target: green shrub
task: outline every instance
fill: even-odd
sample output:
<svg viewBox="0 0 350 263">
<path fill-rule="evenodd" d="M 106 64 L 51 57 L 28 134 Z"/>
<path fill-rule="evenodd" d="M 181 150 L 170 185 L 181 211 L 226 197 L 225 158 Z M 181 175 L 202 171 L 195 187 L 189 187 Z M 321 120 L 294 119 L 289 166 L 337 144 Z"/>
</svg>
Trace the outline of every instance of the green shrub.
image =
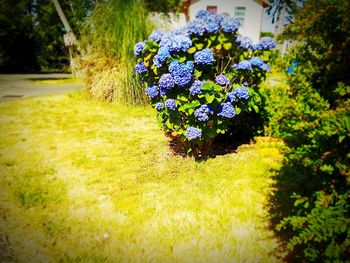
<svg viewBox="0 0 350 263">
<path fill-rule="evenodd" d="M 264 95 L 258 87 L 270 67 L 266 64 L 269 59 L 270 49 L 275 47 L 275 42 L 270 38 L 263 38 L 257 43 L 253 44 L 250 38 L 238 35 L 239 19 L 200 11 L 196 20 L 192 21 L 183 29 L 172 32 L 154 31 L 147 41 L 136 43 L 134 51 L 138 61 L 135 70 L 144 79 L 148 86 L 146 93 L 151 99 L 152 106 L 156 108 L 158 121 L 164 132 L 181 145 L 183 149 L 197 156 L 204 154 L 210 149 L 211 142 L 219 134 L 226 133 L 233 124 L 235 129 L 250 130 L 260 127 L 264 120 Z"/>
<path fill-rule="evenodd" d="M 295 23 L 289 26 L 285 34 L 291 36 L 297 36 L 301 41 L 286 57 L 286 63 L 294 69 L 288 74 L 288 86 L 271 89 L 270 105 L 268 110 L 271 115 L 271 126 L 274 133 L 283 138 L 286 143 L 285 160 L 284 164 L 277 179 L 277 191 L 274 197 L 273 220 L 277 222 L 280 235 L 288 237 L 288 245 L 291 250 L 289 261 L 336 262 L 345 262 L 349 257 L 350 246 L 349 237 L 350 228 L 349 223 L 350 209 L 349 205 L 350 185 L 350 110 L 350 96 L 349 75 L 343 73 L 348 69 L 349 49 L 349 31 L 346 26 L 347 1 L 323 1 L 309 0 L 296 15 Z"/>
</svg>

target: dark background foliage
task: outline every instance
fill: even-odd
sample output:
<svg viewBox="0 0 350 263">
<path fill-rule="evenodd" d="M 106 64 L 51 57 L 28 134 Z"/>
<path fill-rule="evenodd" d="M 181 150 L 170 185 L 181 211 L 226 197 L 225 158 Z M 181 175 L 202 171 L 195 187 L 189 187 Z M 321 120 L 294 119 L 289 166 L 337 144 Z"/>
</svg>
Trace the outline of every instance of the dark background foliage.
<svg viewBox="0 0 350 263">
<path fill-rule="evenodd" d="M 270 105 L 271 122 L 275 135 L 283 138 L 286 144 L 284 165 L 276 178 L 276 192 L 272 199 L 272 221 L 276 224 L 280 235 L 286 237 L 291 252 L 286 259 L 292 262 L 310 261 L 315 262 L 344 262 L 350 258 L 350 209 L 349 205 L 350 129 L 349 73 L 350 27 L 348 12 L 350 5 L 346 0 L 308 0 L 295 14 L 295 21 L 287 27 L 281 38 L 299 41 L 297 45 L 285 58 L 286 66 L 292 66 L 295 72 L 288 75 L 288 86 L 271 90 Z"/>
</svg>

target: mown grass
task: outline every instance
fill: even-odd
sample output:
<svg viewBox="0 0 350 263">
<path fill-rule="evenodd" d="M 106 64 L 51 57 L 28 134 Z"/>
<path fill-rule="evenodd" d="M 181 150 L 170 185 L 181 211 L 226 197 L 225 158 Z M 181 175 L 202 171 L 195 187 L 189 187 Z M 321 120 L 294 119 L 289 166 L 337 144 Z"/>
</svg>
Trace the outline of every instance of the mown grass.
<svg viewBox="0 0 350 263">
<path fill-rule="evenodd" d="M 149 107 L 119 106 L 88 101 L 79 93 L 68 95 L 19 100 L 0 104 L 0 215 L 0 233 L 4 240 L 8 240 L 6 247 L 15 261 L 22 262 L 230 262 L 277 262 L 279 243 L 268 226 L 267 197 L 272 191 L 272 170 L 280 165 L 279 143 L 267 138 L 259 138 L 257 144 L 243 145 L 234 153 L 198 162 L 191 158 L 173 156 L 167 145 L 167 139 L 158 128 L 153 110 Z"/>
</svg>

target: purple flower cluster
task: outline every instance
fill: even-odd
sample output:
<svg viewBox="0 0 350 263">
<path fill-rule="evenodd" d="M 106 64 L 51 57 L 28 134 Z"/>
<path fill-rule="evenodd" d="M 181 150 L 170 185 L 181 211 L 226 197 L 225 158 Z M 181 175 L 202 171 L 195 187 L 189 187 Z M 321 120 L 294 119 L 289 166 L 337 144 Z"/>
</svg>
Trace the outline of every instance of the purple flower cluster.
<svg viewBox="0 0 350 263">
<path fill-rule="evenodd" d="M 135 44 L 134 50 L 134 54 L 136 57 L 140 55 L 145 48 L 145 43 L 141 42 L 139 42 Z"/>
<path fill-rule="evenodd" d="M 165 103 L 159 102 L 157 103 L 156 103 L 155 107 L 157 110 L 161 110 L 164 109 L 165 105 L 163 104 Z"/>
<path fill-rule="evenodd" d="M 186 28 L 188 33 L 191 34 L 193 34 L 199 36 L 204 36 L 202 35 L 206 32 L 205 31 L 206 26 L 204 21 L 200 19 L 196 19 L 196 20 L 191 21 L 187 24 Z"/>
<path fill-rule="evenodd" d="M 239 29 L 240 25 L 240 22 L 238 18 L 225 18 L 221 21 L 220 25 L 223 31 L 226 32 L 234 33 L 235 32 Z"/>
<path fill-rule="evenodd" d="M 240 35 L 238 35 L 236 41 L 236 42 L 242 49 L 246 49 L 246 50 L 251 48 L 253 44 L 253 42 L 251 38 L 246 36 L 247 37 L 244 37 Z"/>
<path fill-rule="evenodd" d="M 165 61 L 171 56 L 169 49 L 166 47 L 160 47 L 158 51 L 156 56 L 154 57 L 153 61 L 154 65 L 158 68 L 160 68 Z"/>
<path fill-rule="evenodd" d="M 199 138 L 201 138 L 202 134 L 202 130 L 191 126 L 192 127 L 187 128 L 186 132 L 185 133 L 187 139 L 189 140 L 193 140 Z"/>
<path fill-rule="evenodd" d="M 233 33 L 237 31 L 240 25 L 239 19 L 235 18 L 231 18 L 228 16 L 221 14 L 216 14 L 202 10 L 196 14 L 196 19 L 188 23 L 186 29 L 189 34 L 193 34 L 201 37 L 205 33 L 215 33 L 221 30 L 225 32 Z"/>
<path fill-rule="evenodd" d="M 141 62 L 137 64 L 136 64 L 135 68 L 135 72 L 138 74 L 143 74 L 141 73 L 147 72 L 147 67 L 143 64 L 145 63 Z"/>
<path fill-rule="evenodd" d="M 149 37 L 149 39 L 158 43 L 160 42 L 162 38 L 165 33 L 163 31 L 159 30 L 154 30 Z"/>
<path fill-rule="evenodd" d="M 189 49 L 192 44 L 192 42 L 190 38 L 188 36 L 184 35 L 178 35 L 172 34 L 174 35 L 170 35 L 161 40 L 160 45 L 161 46 L 166 47 L 172 52 L 177 52 L 181 51 L 185 52 Z"/>
<path fill-rule="evenodd" d="M 176 101 L 173 99 L 166 99 L 165 103 L 165 107 L 166 107 L 171 110 L 175 110 L 177 107 Z"/>
<path fill-rule="evenodd" d="M 178 60 L 175 60 L 170 63 L 169 67 L 169 71 L 172 75 L 174 78 L 176 84 L 180 87 L 186 86 L 192 79 L 192 75 L 194 67 L 193 62 L 189 61 L 185 63 L 179 63 Z"/>
<path fill-rule="evenodd" d="M 236 88 L 232 93 L 234 97 L 236 97 L 240 99 L 248 99 L 249 97 L 249 91 L 246 86 L 243 86 Z"/>
<path fill-rule="evenodd" d="M 153 98 L 157 96 L 158 94 L 158 87 L 156 85 L 152 85 L 150 86 L 147 88 L 146 88 L 145 92 L 148 97 Z"/>
<path fill-rule="evenodd" d="M 200 10 L 196 15 L 197 20 L 198 19 L 205 18 L 207 16 L 208 12 L 204 10 Z"/>
<path fill-rule="evenodd" d="M 163 74 L 160 78 L 159 81 L 159 85 L 161 88 L 170 89 L 175 86 L 175 81 L 173 77 L 170 73 L 165 73 L 167 74 Z"/>
<path fill-rule="evenodd" d="M 234 64 L 233 63 L 232 68 L 235 68 L 245 70 L 250 70 L 252 69 L 252 65 L 250 61 L 246 60 L 242 60 L 244 61 L 240 61 L 238 64 Z"/>
<path fill-rule="evenodd" d="M 217 76 L 215 80 L 216 82 L 217 83 L 221 85 L 226 85 L 230 83 L 230 81 L 227 77 L 222 74 L 221 74 Z"/>
<path fill-rule="evenodd" d="M 259 68 L 264 64 L 263 60 L 259 57 L 252 57 L 250 60 L 251 65 L 254 66 L 259 67 Z"/>
<path fill-rule="evenodd" d="M 201 86 L 205 83 L 204 81 L 196 80 L 195 80 L 191 87 L 189 89 L 190 94 L 192 95 L 196 95 L 202 93 L 202 91 Z"/>
<path fill-rule="evenodd" d="M 251 65 L 257 67 L 262 70 L 269 71 L 270 69 L 270 67 L 266 64 L 265 64 L 261 58 L 257 57 L 252 57 L 250 60 Z"/>
<path fill-rule="evenodd" d="M 256 50 L 267 50 L 272 49 L 276 47 L 276 42 L 270 37 L 262 37 L 259 42 L 253 45 L 253 49 Z"/>
<path fill-rule="evenodd" d="M 205 105 L 201 105 L 198 109 L 195 110 L 194 114 L 196 118 L 200 121 L 208 121 L 209 119 L 208 113 L 209 114 L 213 114 L 213 112 L 209 105 L 203 104 Z"/>
<path fill-rule="evenodd" d="M 233 118 L 236 114 L 235 110 L 231 103 L 227 102 L 223 102 L 222 104 L 221 102 L 221 108 L 218 114 L 220 116 L 228 118 Z"/>
<path fill-rule="evenodd" d="M 207 48 L 204 49 L 200 51 L 197 51 L 194 55 L 194 60 L 196 64 L 209 65 L 213 64 L 214 58 L 212 52 Z"/>
</svg>

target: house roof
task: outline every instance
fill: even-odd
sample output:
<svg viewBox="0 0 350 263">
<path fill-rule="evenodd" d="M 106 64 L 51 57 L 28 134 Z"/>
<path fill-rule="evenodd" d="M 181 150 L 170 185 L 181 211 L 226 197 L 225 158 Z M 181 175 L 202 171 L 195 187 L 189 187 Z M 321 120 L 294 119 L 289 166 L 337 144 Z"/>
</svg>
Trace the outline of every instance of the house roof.
<svg viewBox="0 0 350 263">
<path fill-rule="evenodd" d="M 261 0 L 261 2 L 264 8 L 272 6 L 272 4 L 267 0 Z"/>
</svg>

